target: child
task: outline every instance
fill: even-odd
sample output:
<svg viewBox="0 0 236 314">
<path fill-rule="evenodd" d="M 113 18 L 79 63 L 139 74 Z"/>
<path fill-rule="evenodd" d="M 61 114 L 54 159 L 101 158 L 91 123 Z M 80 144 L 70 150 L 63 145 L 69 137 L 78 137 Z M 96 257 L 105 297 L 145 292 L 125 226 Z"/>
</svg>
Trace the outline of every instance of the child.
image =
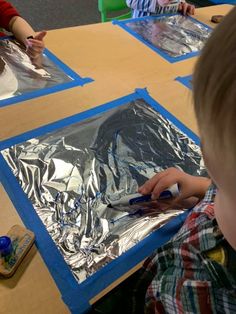
<svg viewBox="0 0 236 314">
<path fill-rule="evenodd" d="M 170 202 L 162 203 L 163 209 L 181 204 L 185 207 L 187 201 L 189 207 L 194 206 L 181 229 L 168 243 L 156 251 L 145 263 L 145 270 L 138 284 L 134 313 L 144 313 L 144 308 L 141 302 L 146 292 L 145 313 L 236 313 L 236 227 L 235 223 L 236 205 L 236 173 L 235 169 L 236 159 L 236 123 L 236 8 L 234 8 L 223 20 L 213 33 L 202 52 L 195 70 L 193 84 L 194 105 L 202 142 L 202 150 L 205 163 L 212 180 L 216 186 L 212 185 L 209 179 L 193 177 L 172 167 L 158 174 L 144 184 L 138 191 L 144 194 L 152 193 L 153 199 L 157 198 L 164 189 L 177 182 L 180 188 L 180 196 Z"/>
<path fill-rule="evenodd" d="M 173 208 L 189 208 L 193 207 L 182 227 L 170 241 L 155 251 L 151 257 L 146 260 L 143 269 L 138 272 L 111 292 L 106 299 L 99 301 L 93 313 L 118 313 L 141 314 L 145 313 L 172 314 L 191 314 L 236 313 L 236 226 L 235 222 L 236 208 L 236 173 L 235 168 L 236 158 L 236 24 L 236 7 L 222 20 L 204 47 L 194 72 L 193 87 L 194 104 L 201 137 L 203 157 L 211 179 L 192 176 L 174 168 L 170 168 L 156 175 L 138 189 L 143 194 L 152 194 L 153 200 L 157 199 L 161 192 L 173 184 L 178 183 L 180 190 L 180 196 L 170 201 L 157 202 L 161 209 Z"/>
<path fill-rule="evenodd" d="M 132 10 L 132 17 L 134 18 L 146 16 L 163 14 L 180 12 L 184 14 L 185 15 L 193 15 L 194 13 L 194 6 L 187 3 L 183 0 L 126 0 L 127 6 L 131 8 Z"/>
<path fill-rule="evenodd" d="M 36 63 L 41 56 L 44 49 L 44 44 L 43 39 L 47 33 L 44 31 L 36 34 L 30 25 L 22 18 L 19 15 L 15 8 L 9 3 L 3 0 L 0 0 L 0 27 L 6 30 L 11 32 L 20 43 L 24 44 L 27 50 L 27 54 L 28 54 L 32 61 Z M 4 34 L 0 32 L 0 36 L 4 36 Z"/>
</svg>

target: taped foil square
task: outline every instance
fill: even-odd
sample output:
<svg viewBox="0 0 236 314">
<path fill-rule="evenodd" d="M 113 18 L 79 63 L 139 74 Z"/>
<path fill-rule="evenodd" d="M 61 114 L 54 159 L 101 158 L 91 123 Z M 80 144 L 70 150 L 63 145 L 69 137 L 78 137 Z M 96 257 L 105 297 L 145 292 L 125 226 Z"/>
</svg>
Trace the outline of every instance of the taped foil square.
<svg viewBox="0 0 236 314">
<path fill-rule="evenodd" d="M 182 15 L 173 15 L 169 16 L 145 18 L 130 20 L 129 22 L 125 22 L 126 26 L 138 35 L 145 41 L 150 44 L 154 47 L 159 49 L 170 57 L 175 58 L 187 55 L 187 54 L 195 52 L 199 52 L 203 47 L 209 36 L 211 31 L 208 27 L 193 19 Z"/>
<path fill-rule="evenodd" d="M 1 151 L 2 154 L 50 235 L 79 283 L 83 281 L 102 267 L 135 245 L 153 231 L 182 211 L 174 209 L 163 212 L 154 210 L 147 212 L 143 211 L 133 214 L 120 210 L 119 211 L 106 207 L 110 202 L 128 194 L 135 193 L 140 185 L 155 174 L 169 167 L 176 167 L 194 175 L 201 175 L 203 169 L 201 165 L 201 154 L 198 146 L 171 122 L 159 113 L 144 100 L 140 98 L 52 132 L 16 145 Z"/>
<path fill-rule="evenodd" d="M 51 87 L 68 82 L 71 82 L 73 79 L 61 70 L 53 61 L 48 58 L 46 54 L 42 54 L 42 62 L 37 65 L 33 65 L 24 48 L 12 40 L 8 39 L 0 40 L 0 100 L 9 98 L 42 89 Z"/>
</svg>

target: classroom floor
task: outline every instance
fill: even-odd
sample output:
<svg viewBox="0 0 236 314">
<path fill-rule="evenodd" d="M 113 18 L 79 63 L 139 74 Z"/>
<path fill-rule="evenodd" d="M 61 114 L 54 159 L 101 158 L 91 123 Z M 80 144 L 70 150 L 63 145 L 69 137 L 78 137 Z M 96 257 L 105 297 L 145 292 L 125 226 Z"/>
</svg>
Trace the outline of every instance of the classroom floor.
<svg viewBox="0 0 236 314">
<path fill-rule="evenodd" d="M 97 8 L 97 0 L 59 0 L 55 1 L 49 0 L 30 0 L 32 1 L 24 0 L 11 0 L 10 2 L 17 8 L 22 16 L 37 30 L 46 30 L 55 29 L 74 26 L 96 23 L 100 22 L 100 15 Z M 208 0 L 189 0 L 189 2 L 193 3 L 196 7 L 200 7 L 212 5 L 214 4 Z"/>
<path fill-rule="evenodd" d="M 50 0 L 11 0 L 10 2 L 18 9 L 20 13 L 36 30 L 40 30 L 44 29 L 48 30 L 74 26 L 88 24 L 96 23 L 100 22 L 100 15 L 97 8 L 97 0 L 58 0 L 54 1 Z"/>
</svg>

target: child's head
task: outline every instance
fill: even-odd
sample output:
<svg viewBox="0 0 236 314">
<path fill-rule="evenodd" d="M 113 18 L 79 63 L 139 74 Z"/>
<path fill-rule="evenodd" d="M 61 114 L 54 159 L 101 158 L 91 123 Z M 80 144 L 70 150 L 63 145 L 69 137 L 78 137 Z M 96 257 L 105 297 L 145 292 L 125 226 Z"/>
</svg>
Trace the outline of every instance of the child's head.
<svg viewBox="0 0 236 314">
<path fill-rule="evenodd" d="M 222 21 L 213 33 L 204 48 L 195 69 L 193 84 L 194 103 L 202 144 L 204 157 L 209 173 L 216 184 L 218 188 L 215 204 L 215 215 L 222 232 L 231 245 L 236 249 L 236 226 L 235 222 L 236 210 L 236 8 L 234 8 Z"/>
</svg>

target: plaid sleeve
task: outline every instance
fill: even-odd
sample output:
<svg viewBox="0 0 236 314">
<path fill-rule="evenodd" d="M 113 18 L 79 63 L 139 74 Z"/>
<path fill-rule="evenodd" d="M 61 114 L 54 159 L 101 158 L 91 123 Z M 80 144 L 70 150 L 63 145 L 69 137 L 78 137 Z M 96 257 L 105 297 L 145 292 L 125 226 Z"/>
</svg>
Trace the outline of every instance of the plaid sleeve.
<svg viewBox="0 0 236 314">
<path fill-rule="evenodd" d="M 194 207 L 192 211 L 192 215 L 196 215 L 205 214 L 207 215 L 209 219 L 213 219 L 215 217 L 214 212 L 214 202 L 217 190 L 216 186 L 213 184 L 211 184 L 206 193 L 202 201 L 201 201 Z M 189 217 L 186 220 L 187 222 Z M 191 212 L 190 214 L 189 216 L 191 216 Z M 199 223 L 199 221 L 196 222 Z"/>
<path fill-rule="evenodd" d="M 9 31 L 9 24 L 11 19 L 16 16 L 19 16 L 19 14 L 15 8 L 9 3 L 3 0 L 0 0 L 0 27 L 5 29 Z"/>
<path fill-rule="evenodd" d="M 197 210 L 198 212 L 198 208 L 199 206 L 202 210 L 206 204 L 214 204 L 215 194 L 216 196 L 217 189 L 214 183 L 212 183 L 209 187 L 203 199 L 199 204 L 200 206 L 197 205 L 194 210 Z"/>
</svg>

